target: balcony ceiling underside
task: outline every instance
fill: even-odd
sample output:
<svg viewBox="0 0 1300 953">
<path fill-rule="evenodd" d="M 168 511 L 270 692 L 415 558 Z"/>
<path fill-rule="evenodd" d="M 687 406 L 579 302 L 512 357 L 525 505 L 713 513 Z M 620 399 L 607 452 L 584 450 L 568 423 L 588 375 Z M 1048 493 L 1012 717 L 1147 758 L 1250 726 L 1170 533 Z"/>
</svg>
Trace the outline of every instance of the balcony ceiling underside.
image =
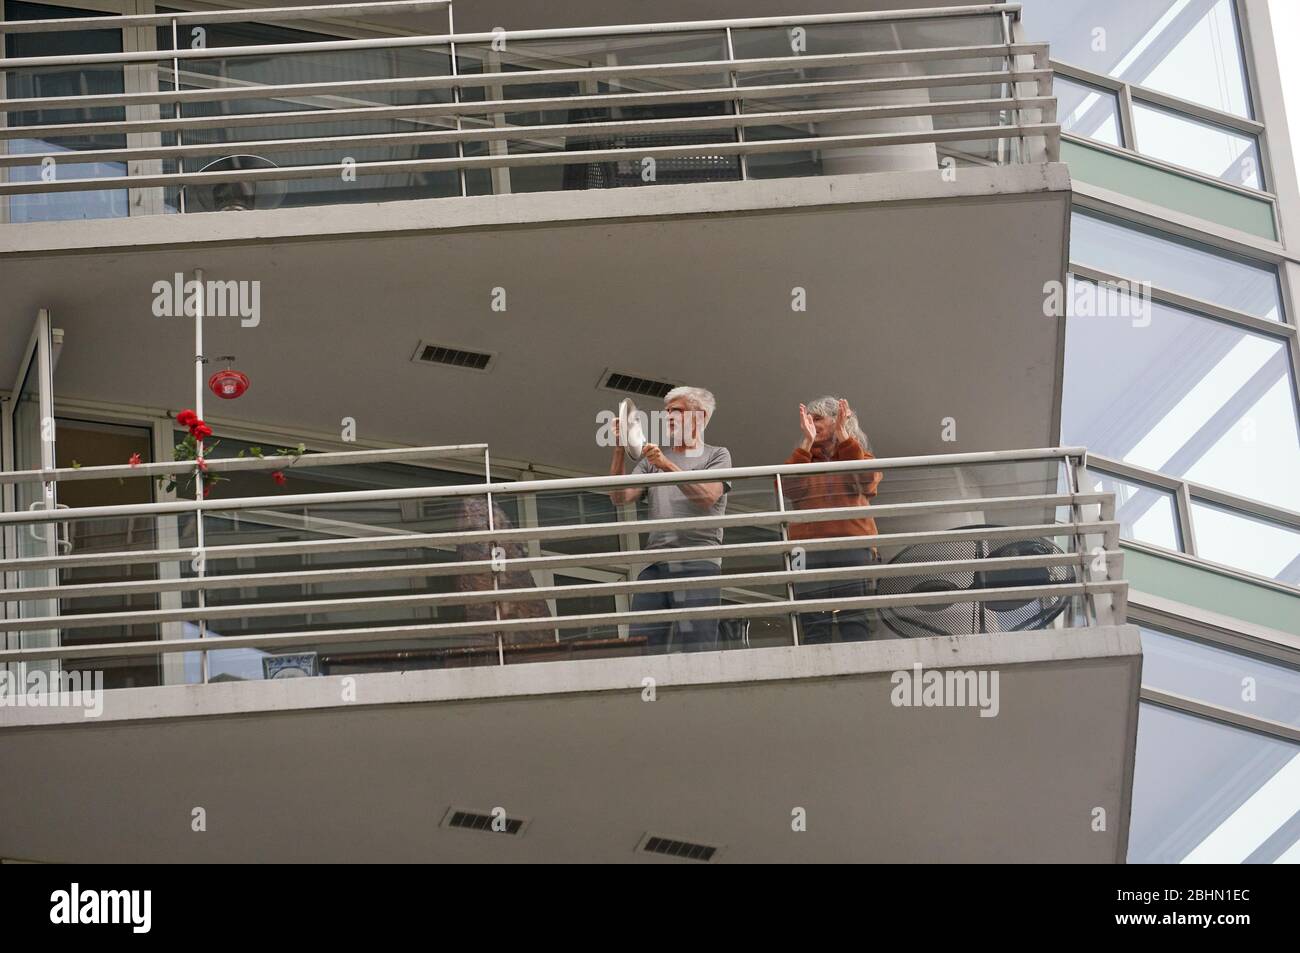
<svg viewBox="0 0 1300 953">
<path fill-rule="evenodd" d="M 1048 188 L 1030 193 L 877 203 L 439 229 L 431 212 L 422 230 L 198 244 L 211 227 L 289 213 L 210 213 L 186 218 L 196 242 L 0 257 L 0 316 L 7 331 L 0 349 L 0 386 L 9 387 L 36 308 L 47 307 L 65 337 L 54 379 L 57 397 L 176 410 L 193 404 L 193 320 L 153 316 L 154 283 L 201 266 L 210 280 L 260 281 L 260 323 L 246 328 L 233 316 L 206 320 L 206 355 L 234 355 L 253 386 L 236 404 L 209 399 L 209 417 L 271 425 L 288 432 L 338 432 L 342 418 L 353 417 L 361 439 L 432 444 L 488 441 L 501 456 L 582 470 L 603 469 L 607 458 L 594 442 L 596 412 L 616 405 L 620 395 L 598 388 L 606 369 L 711 388 L 720 402 L 708 439 L 732 447 L 737 465 L 783 460 L 797 436 L 797 404 L 824 393 L 847 396 L 859 411 L 878 453 L 888 455 L 1047 446 L 1057 443 L 1061 322 L 1043 316 L 1043 283 L 1062 279 L 1069 192 Z M 495 354 L 493 367 L 485 373 L 411 362 L 419 341 Z M 383 205 L 333 208 L 329 213 L 386 220 Z M 946 417 L 956 421 L 956 442 L 941 439 Z M 437 211 L 472 198 L 419 203 Z M 589 202 L 619 202 L 607 192 L 583 197 Z M 773 183 L 794 194 L 804 182 Z M 491 200 L 539 200 L 542 196 L 502 196 Z M 688 192 L 686 186 L 630 192 Z M 501 288 L 507 310 L 492 310 Z"/>
<path fill-rule="evenodd" d="M 489 670 L 359 676 L 358 700 L 396 698 L 412 703 L 258 713 L 252 696 L 276 706 L 313 692 L 323 705 L 338 706 L 337 679 L 119 691 L 104 708 L 127 720 L 48 727 L 0 730 L 0 755 L 21 779 L 0 789 L 0 856 L 53 861 L 595 861 L 632 862 L 639 839 L 647 833 L 721 846 L 723 860 L 741 862 L 1114 862 L 1122 859 L 1129 801 L 1140 655 L 1136 630 L 1130 627 L 750 651 L 669 658 L 540 663 Z M 895 707 L 892 673 L 913 663 L 988 667 L 999 672 L 997 716 L 982 718 L 975 707 Z M 439 828 L 449 807 L 487 813 L 499 806 L 530 823 L 520 837 Z M 202 691 L 238 717 L 157 718 L 158 711 L 208 711 Z M 657 700 L 642 701 L 641 677 L 657 677 Z M 195 805 L 206 809 L 207 833 L 189 829 Z M 806 811 L 806 832 L 791 830 L 794 809 Z M 486 698 L 501 686 L 514 695 Z"/>
</svg>

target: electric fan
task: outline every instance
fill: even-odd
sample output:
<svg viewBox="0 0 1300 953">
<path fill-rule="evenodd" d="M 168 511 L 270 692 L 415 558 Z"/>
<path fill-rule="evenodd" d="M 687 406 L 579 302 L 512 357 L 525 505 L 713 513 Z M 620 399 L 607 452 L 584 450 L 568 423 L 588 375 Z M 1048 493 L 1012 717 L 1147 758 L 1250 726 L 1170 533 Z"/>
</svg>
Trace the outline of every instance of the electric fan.
<svg viewBox="0 0 1300 953">
<path fill-rule="evenodd" d="M 1069 596 L 1046 595 L 982 602 L 970 600 L 938 605 L 881 608 L 881 620 L 897 635 L 908 638 L 1032 630 L 1047 627 L 1069 604 Z M 926 576 L 899 576 L 878 579 L 877 595 L 899 595 L 938 592 L 963 592 L 996 588 L 1046 587 L 1074 583 L 1077 577 L 1074 566 L 1050 566 L 981 571 L 975 570 Z M 889 563 L 894 564 L 1062 554 L 1062 550 L 1046 539 L 1038 538 L 991 545 L 985 540 L 977 539 L 918 545 L 903 549 Z M 961 529 L 994 528 L 986 523 Z"/>
<path fill-rule="evenodd" d="M 187 199 L 200 211 L 237 211 L 275 208 L 283 202 L 287 189 L 284 180 L 252 179 L 243 181 L 228 181 L 184 186 Z M 251 155 L 232 155 L 214 161 L 203 167 L 199 172 L 221 172 L 279 168 L 268 159 Z"/>
</svg>

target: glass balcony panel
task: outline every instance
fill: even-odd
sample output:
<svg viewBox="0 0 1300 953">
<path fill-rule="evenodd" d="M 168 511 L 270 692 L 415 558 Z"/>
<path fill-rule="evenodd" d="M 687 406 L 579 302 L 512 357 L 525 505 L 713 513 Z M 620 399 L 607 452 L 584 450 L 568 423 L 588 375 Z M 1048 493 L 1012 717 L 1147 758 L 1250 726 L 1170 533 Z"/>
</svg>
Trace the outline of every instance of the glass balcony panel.
<svg viewBox="0 0 1300 953">
<path fill-rule="evenodd" d="M 1256 717 L 1300 727 L 1300 670 L 1251 656 L 1142 626 L 1143 661 L 1142 678 L 1143 685 Z"/>
<path fill-rule="evenodd" d="M 457 44 L 458 73 L 471 77 L 487 73 L 526 73 L 539 71 L 601 69 L 639 66 L 703 64 L 698 72 L 690 70 L 655 76 L 652 70 L 643 75 L 602 75 L 588 79 L 561 80 L 546 79 L 539 83 L 521 82 L 513 76 L 509 82 L 490 86 L 465 85 L 462 99 L 470 102 L 503 98 L 524 99 L 556 95 L 574 95 L 573 91 L 555 89 L 556 82 L 576 86 L 579 94 L 671 92 L 675 90 L 719 88 L 730 84 L 727 70 L 706 65 L 726 61 L 726 38 L 722 30 L 685 33 L 508 41 L 504 49 L 493 49 L 492 44 Z"/>
<path fill-rule="evenodd" d="M 1300 588 L 1300 530 L 1238 511 L 1192 499 L 1192 514 L 1197 544 L 1197 554 L 1202 558 L 1263 575 Z"/>
<path fill-rule="evenodd" d="M 87 133 L 71 135 L 8 140 L 7 151 L 12 154 L 54 154 L 53 163 L 12 167 L 7 182 L 36 182 L 51 174 L 60 179 L 111 178 L 125 175 L 126 165 L 116 162 L 78 162 L 76 152 L 126 147 L 126 136 Z M 0 87 L 8 100 L 124 93 L 124 70 L 120 64 L 91 64 L 79 66 L 19 68 L 0 72 Z M 54 221 L 125 217 L 128 213 L 128 191 L 114 189 L 9 196 L 6 201 L 9 222 Z M 9 58 L 122 52 L 122 35 L 119 29 L 4 34 L 4 55 Z M 76 107 L 9 112 L 5 125 L 12 127 L 123 121 L 126 112 L 122 107 Z M 3 16 L 10 21 L 100 16 L 101 12 L 7 0 Z"/>
<path fill-rule="evenodd" d="M 217 126 L 162 134 L 166 145 L 212 146 L 211 153 L 184 156 L 176 167 L 195 172 L 237 155 L 246 168 L 339 165 L 338 176 L 282 180 L 251 186 L 190 186 L 185 211 L 196 212 L 228 201 L 254 203 L 247 207 L 294 207 L 459 195 L 459 177 L 455 171 L 369 173 L 359 169 L 348 179 L 341 172 L 346 159 L 358 163 L 456 157 L 455 143 L 423 142 L 369 146 L 365 143 L 304 144 L 302 149 L 258 146 L 260 140 L 310 139 L 451 131 L 456 127 L 452 116 L 426 115 L 386 119 L 335 119 L 331 114 L 343 109 L 452 103 L 453 95 L 447 88 L 349 92 L 182 103 L 181 119 L 236 117 L 253 114 L 319 112 L 321 118 L 250 125 Z M 236 57 L 220 57 L 221 47 L 331 41 L 338 37 L 270 24 L 208 24 L 206 44 L 214 56 L 180 61 L 179 87 L 184 90 L 225 89 L 251 85 L 289 85 L 442 76 L 450 74 L 449 48 L 335 51 Z M 159 69 L 158 80 L 161 91 L 177 88 L 171 69 Z M 171 26 L 157 28 L 158 49 L 172 49 Z M 167 209 L 178 210 L 177 189 L 166 192 Z"/>
<path fill-rule="evenodd" d="M 158 640 L 162 629 L 154 622 L 131 622 L 129 612 L 159 609 L 159 595 L 148 593 L 116 594 L 109 588 L 114 584 L 145 583 L 159 578 L 156 564 L 125 560 L 121 563 L 61 568 L 56 572 L 58 586 L 92 587 L 87 594 L 65 597 L 50 603 L 48 611 L 70 616 L 104 613 L 123 613 L 119 622 L 63 630 L 58 644 L 66 646 Z M 143 464 L 151 460 L 151 436 L 150 429 L 61 418 L 56 421 L 56 465 L 63 467 L 123 464 L 136 452 Z M 142 515 L 80 518 L 56 525 L 60 555 L 83 556 L 104 553 L 135 553 L 159 548 L 158 520 Z M 151 480 L 139 478 L 67 481 L 58 486 L 59 505 L 75 508 L 150 503 L 155 499 Z M 160 685 L 161 671 L 154 656 L 132 656 L 84 658 L 72 656 L 59 663 L 64 672 L 102 673 L 105 689 Z M 24 585 L 50 584 L 48 575 L 44 580 L 26 579 Z"/>
<path fill-rule="evenodd" d="M 1095 469 L 1089 470 L 1096 491 L 1116 493 L 1116 518 L 1119 522 L 1122 537 L 1177 551 L 1182 549 L 1181 538 L 1173 493 L 1150 485 L 1114 476 Z"/>
<path fill-rule="evenodd" d="M 1135 129 L 1139 150 L 1143 154 L 1191 169 L 1233 184 L 1259 190 L 1264 188 L 1258 142 L 1255 136 L 1189 117 L 1135 100 L 1133 107 Z"/>
<path fill-rule="evenodd" d="M 1072 215 L 1070 249 L 1071 260 L 1123 278 L 1149 282 L 1158 287 L 1268 320 L 1283 321 L 1283 312 L 1277 270 L 1272 266 L 1238 257 L 1200 244 L 1124 222 L 1076 209 Z"/>
<path fill-rule="evenodd" d="M 457 572 L 457 562 L 491 560 L 486 544 L 457 542 L 337 549 L 327 544 L 383 536 L 389 537 L 486 529 L 485 508 L 466 497 L 428 497 L 411 499 L 277 506 L 272 504 L 209 512 L 203 521 L 206 547 L 304 543 L 304 552 L 254 554 L 228 558 L 211 551 L 203 569 L 207 576 L 305 573 L 326 570 L 358 570 L 357 576 L 303 581 L 264 579 L 241 587 L 209 590 L 204 603 L 209 608 L 251 607 L 229 617 L 207 619 L 207 632 L 216 644 L 225 636 L 471 621 L 464 605 L 406 605 L 400 597 L 469 592 L 491 586 L 491 571 Z M 448 635 L 435 641 L 400 638 L 303 644 L 281 649 L 215 649 L 209 653 L 209 679 L 262 679 L 276 674 L 276 656 L 316 655 L 311 663 L 321 675 L 496 662 L 495 635 Z M 211 491 L 213 500 L 473 483 L 473 473 L 391 463 L 312 467 L 310 453 L 282 471 L 284 483 L 275 480 L 270 469 L 233 471 Z M 219 437 L 208 458 L 275 454 L 279 448 Z M 182 627 L 186 638 L 198 637 L 197 620 L 203 617 L 193 590 L 182 595 L 182 606 L 194 614 Z M 175 520 L 181 547 L 196 547 L 195 526 L 191 513 Z M 200 655 L 185 653 L 186 680 L 201 680 Z M 327 601 L 373 598 L 386 599 L 361 608 L 331 607 Z M 260 604 L 307 602 L 298 612 L 257 611 Z M 511 503 L 497 507 L 509 522 L 518 518 Z M 181 565 L 183 577 L 195 576 L 193 565 Z M 472 466 L 476 457 L 468 453 L 462 462 Z M 186 480 L 180 491 L 193 494 Z M 414 565 L 420 571 L 402 573 Z"/>
<path fill-rule="evenodd" d="M 1062 131 L 1119 147 L 1123 146 L 1118 95 L 1114 92 L 1066 77 L 1058 73 L 1054 76 L 1053 91 L 1058 100 L 1058 110 Z"/>
</svg>

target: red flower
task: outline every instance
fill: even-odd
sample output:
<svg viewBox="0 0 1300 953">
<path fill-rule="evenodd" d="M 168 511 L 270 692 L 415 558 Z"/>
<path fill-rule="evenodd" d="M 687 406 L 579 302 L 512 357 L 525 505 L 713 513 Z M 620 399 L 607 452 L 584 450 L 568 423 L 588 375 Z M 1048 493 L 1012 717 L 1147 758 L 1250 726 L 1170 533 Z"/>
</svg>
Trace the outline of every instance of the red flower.
<svg viewBox="0 0 1300 953">
<path fill-rule="evenodd" d="M 180 425 L 189 428 L 195 423 L 200 421 L 197 415 L 192 409 L 184 409 L 176 415 L 176 422 Z"/>
<path fill-rule="evenodd" d="M 285 474 L 281 471 L 279 470 L 272 472 L 271 477 L 277 484 L 282 486 L 286 484 L 287 480 Z"/>
<path fill-rule="evenodd" d="M 203 498 L 208 498 L 212 492 L 215 484 L 209 484 L 204 486 L 202 494 Z"/>
<path fill-rule="evenodd" d="M 201 420 L 198 420 L 190 426 L 190 433 L 196 440 L 201 441 L 212 436 L 213 431 L 206 423 Z"/>
<path fill-rule="evenodd" d="M 133 467 L 138 467 L 141 463 L 141 456 L 139 452 L 133 452 L 128 460 L 128 464 Z"/>
</svg>

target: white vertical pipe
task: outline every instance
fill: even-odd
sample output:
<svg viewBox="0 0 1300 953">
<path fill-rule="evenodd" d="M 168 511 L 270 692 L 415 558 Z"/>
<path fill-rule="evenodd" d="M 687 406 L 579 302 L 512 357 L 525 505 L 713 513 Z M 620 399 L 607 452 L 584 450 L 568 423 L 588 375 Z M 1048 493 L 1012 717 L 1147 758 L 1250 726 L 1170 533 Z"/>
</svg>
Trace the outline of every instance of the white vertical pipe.
<svg viewBox="0 0 1300 953">
<path fill-rule="evenodd" d="M 204 412 L 205 360 L 203 354 L 203 323 L 205 303 L 203 269 L 195 269 L 194 278 L 196 283 L 195 304 L 195 401 L 194 412 L 202 420 Z M 205 542 L 203 509 L 196 506 L 196 546 L 198 557 L 196 574 L 201 577 L 205 575 Z M 201 587 L 197 592 L 197 606 L 199 610 L 198 626 L 200 639 L 207 638 L 206 625 L 202 611 L 206 606 L 205 592 Z M 195 467 L 195 497 L 198 502 L 203 501 L 205 481 L 201 468 Z M 206 650 L 201 653 L 202 684 L 209 682 L 209 656 Z M 196 458 L 202 459 L 204 454 L 204 440 L 197 439 Z"/>
</svg>

